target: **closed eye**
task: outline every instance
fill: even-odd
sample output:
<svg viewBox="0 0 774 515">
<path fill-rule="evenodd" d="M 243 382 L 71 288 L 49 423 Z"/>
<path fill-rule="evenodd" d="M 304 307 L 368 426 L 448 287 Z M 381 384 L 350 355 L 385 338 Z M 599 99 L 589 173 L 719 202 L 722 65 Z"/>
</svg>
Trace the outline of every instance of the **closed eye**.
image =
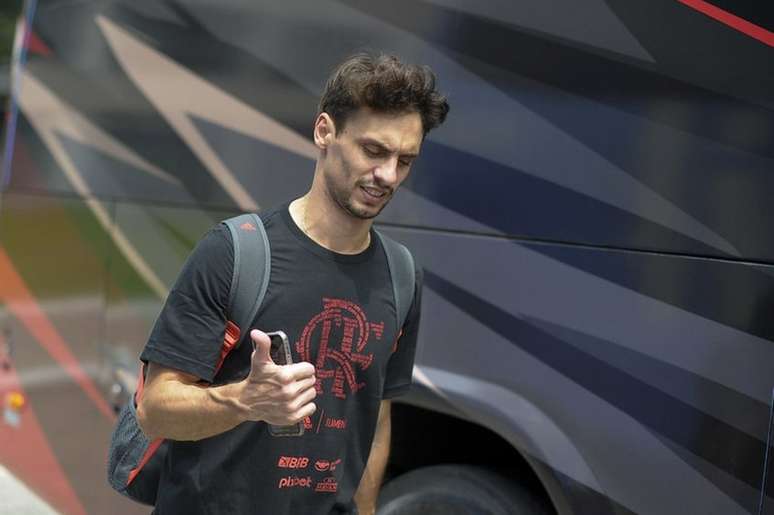
<svg viewBox="0 0 774 515">
<path fill-rule="evenodd" d="M 363 149 L 366 154 L 370 157 L 378 157 L 382 156 L 386 153 L 384 148 L 372 145 L 363 145 Z"/>
</svg>

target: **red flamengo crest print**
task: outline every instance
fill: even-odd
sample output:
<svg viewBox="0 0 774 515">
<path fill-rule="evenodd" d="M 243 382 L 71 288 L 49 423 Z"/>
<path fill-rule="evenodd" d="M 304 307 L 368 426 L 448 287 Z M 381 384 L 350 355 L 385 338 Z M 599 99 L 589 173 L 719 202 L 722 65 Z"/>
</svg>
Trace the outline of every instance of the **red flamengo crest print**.
<svg viewBox="0 0 774 515">
<path fill-rule="evenodd" d="M 323 298 L 323 311 L 312 318 L 306 325 L 299 340 L 295 345 L 301 359 L 315 364 L 317 381 L 316 386 L 318 394 L 324 393 L 326 384 L 330 383 L 329 390 L 336 397 L 346 399 L 347 391 L 355 393 L 366 385 L 357 381 L 356 369 L 367 370 L 373 362 L 373 354 L 364 352 L 370 337 L 381 340 L 384 329 L 384 322 L 377 323 L 369 322 L 360 306 L 348 300 Z M 312 354 L 312 339 L 319 341 L 316 358 Z M 333 340 L 334 333 L 340 341 Z"/>
</svg>

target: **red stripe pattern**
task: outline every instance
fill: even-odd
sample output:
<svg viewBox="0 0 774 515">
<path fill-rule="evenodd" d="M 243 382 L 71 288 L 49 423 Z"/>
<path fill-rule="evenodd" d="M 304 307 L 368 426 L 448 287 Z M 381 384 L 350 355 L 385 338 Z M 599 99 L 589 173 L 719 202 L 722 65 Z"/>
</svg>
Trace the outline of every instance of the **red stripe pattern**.
<svg viewBox="0 0 774 515">
<path fill-rule="evenodd" d="M 680 2 L 748 36 L 758 40 L 771 47 L 774 47 L 774 33 L 713 5 L 703 0 L 677 0 Z"/>
</svg>

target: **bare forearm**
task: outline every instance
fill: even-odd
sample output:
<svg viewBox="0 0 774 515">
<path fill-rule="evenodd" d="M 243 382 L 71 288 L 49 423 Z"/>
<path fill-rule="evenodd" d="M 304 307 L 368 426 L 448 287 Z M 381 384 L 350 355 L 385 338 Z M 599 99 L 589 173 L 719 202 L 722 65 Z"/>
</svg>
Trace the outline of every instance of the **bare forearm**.
<svg viewBox="0 0 774 515">
<path fill-rule="evenodd" d="M 148 392 L 138 408 L 138 420 L 147 437 L 189 441 L 202 439 L 222 433 L 236 426 L 245 420 L 239 407 L 235 401 L 233 390 L 238 385 L 232 384 L 215 387 L 207 387 L 174 382 L 170 384 L 165 384 L 162 391 Z"/>
<path fill-rule="evenodd" d="M 372 448 L 367 467 L 362 478 L 358 489 L 355 495 L 355 502 L 358 508 L 359 515 L 374 515 L 379 492 L 383 479 L 389 454 L 389 442 L 385 449 L 381 446 Z"/>
<path fill-rule="evenodd" d="M 251 357 L 251 368 L 247 378 L 238 382 L 216 387 L 201 385 L 197 376 L 153 363 L 148 364 L 143 397 L 138 407 L 138 421 L 144 433 L 151 439 L 160 438 L 179 440 L 198 440 L 220 434 L 246 421 L 263 421 L 276 425 L 288 425 L 293 424 L 314 413 L 316 406 L 312 401 L 316 395 L 314 369 L 313 365 L 304 362 L 287 365 L 277 365 L 271 360 L 270 353 L 271 342 L 267 334 L 257 330 L 251 330 L 250 335 L 256 348 Z"/>
<path fill-rule="evenodd" d="M 375 513 L 376 504 L 379 492 L 384 476 L 389 456 L 391 437 L 390 407 L 388 403 L 380 412 L 378 424 L 368 461 L 359 486 L 354 498 L 360 515 L 371 515 Z"/>
</svg>

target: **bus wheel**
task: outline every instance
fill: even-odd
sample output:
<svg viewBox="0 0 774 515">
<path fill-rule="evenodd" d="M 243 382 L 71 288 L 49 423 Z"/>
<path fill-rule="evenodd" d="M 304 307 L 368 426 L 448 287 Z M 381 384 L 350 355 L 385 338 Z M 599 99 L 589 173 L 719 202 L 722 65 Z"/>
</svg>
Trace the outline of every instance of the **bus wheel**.
<svg viewBox="0 0 774 515">
<path fill-rule="evenodd" d="M 519 484 L 508 480 L 504 477 L 485 468 L 465 465 L 442 465 L 421 468 L 402 475 L 392 480 L 382 488 L 379 500 L 378 515 L 546 515 L 555 513 L 534 495 Z"/>
</svg>

